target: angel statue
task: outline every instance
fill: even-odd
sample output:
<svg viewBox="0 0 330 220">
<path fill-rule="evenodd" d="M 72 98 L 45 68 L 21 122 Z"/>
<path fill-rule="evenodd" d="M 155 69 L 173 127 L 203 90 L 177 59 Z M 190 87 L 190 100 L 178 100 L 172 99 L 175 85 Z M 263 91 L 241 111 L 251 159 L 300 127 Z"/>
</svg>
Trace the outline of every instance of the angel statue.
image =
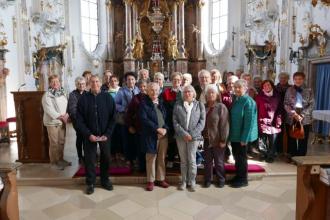
<svg viewBox="0 0 330 220">
<path fill-rule="evenodd" d="M 179 51 L 178 53 L 177 41 L 176 37 L 173 33 L 170 38 L 168 40 L 168 54 L 170 58 L 175 59 L 178 57 Z"/>
<path fill-rule="evenodd" d="M 136 34 L 134 41 L 133 52 L 133 57 L 136 59 L 141 60 L 143 57 L 143 52 L 144 54 L 143 47 L 144 43 L 141 35 L 140 32 L 137 31 Z"/>
</svg>

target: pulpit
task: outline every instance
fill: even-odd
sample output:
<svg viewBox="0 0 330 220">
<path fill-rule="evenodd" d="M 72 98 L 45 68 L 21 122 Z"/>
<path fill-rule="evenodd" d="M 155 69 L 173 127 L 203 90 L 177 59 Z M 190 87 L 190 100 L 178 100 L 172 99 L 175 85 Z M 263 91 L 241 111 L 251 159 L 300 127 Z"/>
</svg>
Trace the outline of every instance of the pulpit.
<svg viewBox="0 0 330 220">
<path fill-rule="evenodd" d="M 46 128 L 43 124 L 43 110 L 41 102 L 44 91 L 25 91 L 23 92 L 12 92 L 14 98 L 16 114 L 17 126 L 18 159 L 19 162 L 28 163 L 49 163 L 49 153 L 48 148 L 49 144 L 47 132 Z"/>
</svg>

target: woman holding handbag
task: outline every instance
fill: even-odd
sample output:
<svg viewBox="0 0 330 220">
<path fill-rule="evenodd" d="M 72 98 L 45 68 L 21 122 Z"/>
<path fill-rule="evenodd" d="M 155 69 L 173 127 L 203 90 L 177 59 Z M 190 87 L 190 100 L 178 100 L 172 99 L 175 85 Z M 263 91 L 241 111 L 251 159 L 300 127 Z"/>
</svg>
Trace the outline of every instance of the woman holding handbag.
<svg viewBox="0 0 330 220">
<path fill-rule="evenodd" d="M 311 88 L 307 88 L 304 83 L 305 81 L 305 74 L 302 72 L 296 72 L 293 76 L 294 86 L 287 89 L 284 100 L 284 107 L 286 111 L 287 115 L 286 119 L 287 127 L 289 132 L 288 139 L 288 150 L 291 157 L 296 156 L 305 156 L 307 152 L 307 148 L 310 126 L 312 123 L 312 112 L 314 108 L 314 96 Z M 303 125 L 303 130 L 296 129 Z M 303 132 L 304 134 L 303 136 L 299 137 Z"/>
</svg>

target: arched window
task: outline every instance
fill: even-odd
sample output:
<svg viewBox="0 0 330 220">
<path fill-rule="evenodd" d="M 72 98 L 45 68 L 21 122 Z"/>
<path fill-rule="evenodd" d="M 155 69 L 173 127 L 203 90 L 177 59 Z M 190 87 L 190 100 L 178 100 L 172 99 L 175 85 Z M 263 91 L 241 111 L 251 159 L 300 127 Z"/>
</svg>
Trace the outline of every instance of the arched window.
<svg viewBox="0 0 330 220">
<path fill-rule="evenodd" d="M 81 21 L 82 41 L 87 51 L 92 52 L 96 49 L 97 45 L 99 42 L 98 18 L 98 0 L 82 0 L 80 1 L 81 9 Z"/>
<path fill-rule="evenodd" d="M 209 0 L 210 17 L 209 38 L 211 45 L 211 49 L 218 51 L 221 51 L 225 45 L 228 35 L 228 0 Z"/>
</svg>

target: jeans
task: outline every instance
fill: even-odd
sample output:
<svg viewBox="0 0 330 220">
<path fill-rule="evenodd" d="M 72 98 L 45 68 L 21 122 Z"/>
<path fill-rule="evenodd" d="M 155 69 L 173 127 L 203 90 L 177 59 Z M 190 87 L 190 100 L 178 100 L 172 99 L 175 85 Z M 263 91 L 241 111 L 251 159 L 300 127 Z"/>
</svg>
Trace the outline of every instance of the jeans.
<svg viewBox="0 0 330 220">
<path fill-rule="evenodd" d="M 247 182 L 247 170 L 248 166 L 247 159 L 247 146 L 242 146 L 241 143 L 237 142 L 232 142 L 231 144 L 232 146 L 232 150 L 235 161 L 236 175 L 235 179 L 238 181 L 245 182 Z"/>
<path fill-rule="evenodd" d="M 94 143 L 96 142 L 90 142 L 89 140 L 85 139 L 84 147 L 85 157 L 86 180 L 86 184 L 89 185 L 95 184 L 96 180 L 96 172 L 95 168 L 97 149 L 97 145 L 99 145 L 100 151 L 100 171 L 101 183 L 107 183 L 109 180 L 109 175 L 108 171 L 110 163 L 110 142 L 109 140 L 102 142 Z"/>
<path fill-rule="evenodd" d="M 197 170 L 196 157 L 197 148 L 198 148 L 200 141 L 191 141 L 187 143 L 182 138 L 178 138 L 176 139 L 180 158 L 180 165 L 181 169 L 182 183 L 186 183 L 189 185 L 195 185 L 196 183 Z"/>
<path fill-rule="evenodd" d="M 259 137 L 259 148 L 265 158 L 270 159 L 274 159 L 276 156 L 276 152 L 278 141 L 278 134 L 267 134 L 261 133 Z"/>
</svg>

